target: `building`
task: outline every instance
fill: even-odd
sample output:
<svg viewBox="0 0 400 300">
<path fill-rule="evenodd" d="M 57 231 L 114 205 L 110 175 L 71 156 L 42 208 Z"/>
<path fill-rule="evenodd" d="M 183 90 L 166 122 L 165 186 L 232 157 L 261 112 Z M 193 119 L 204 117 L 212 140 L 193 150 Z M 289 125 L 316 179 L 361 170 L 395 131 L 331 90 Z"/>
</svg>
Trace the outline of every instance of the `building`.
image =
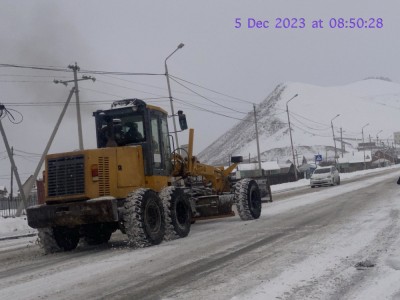
<svg viewBox="0 0 400 300">
<path fill-rule="evenodd" d="M 371 166 L 372 160 L 372 152 L 368 150 L 364 150 L 366 151 L 362 151 L 346 153 L 341 157 L 338 158 L 338 168 L 340 172 L 352 172 L 360 170 L 369 169 Z"/>
<path fill-rule="evenodd" d="M 0 198 L 2 198 L 6 197 L 8 192 L 7 191 L 6 187 L 4 186 L 0 186 Z"/>
</svg>

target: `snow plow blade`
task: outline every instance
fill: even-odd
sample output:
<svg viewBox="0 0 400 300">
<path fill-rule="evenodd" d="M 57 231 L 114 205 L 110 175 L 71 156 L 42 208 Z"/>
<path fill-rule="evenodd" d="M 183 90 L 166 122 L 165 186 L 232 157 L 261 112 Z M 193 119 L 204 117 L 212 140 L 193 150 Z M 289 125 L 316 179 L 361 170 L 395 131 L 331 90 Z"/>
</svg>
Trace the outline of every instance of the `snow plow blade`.
<svg viewBox="0 0 400 300">
<path fill-rule="evenodd" d="M 40 205 L 31 207 L 27 209 L 28 225 L 34 228 L 41 228 L 59 226 L 75 226 L 85 224 L 104 222 L 117 222 L 118 218 L 117 199 L 106 199 L 102 200 L 98 200 L 90 200 L 82 202 L 76 202 L 53 205 Z"/>
</svg>

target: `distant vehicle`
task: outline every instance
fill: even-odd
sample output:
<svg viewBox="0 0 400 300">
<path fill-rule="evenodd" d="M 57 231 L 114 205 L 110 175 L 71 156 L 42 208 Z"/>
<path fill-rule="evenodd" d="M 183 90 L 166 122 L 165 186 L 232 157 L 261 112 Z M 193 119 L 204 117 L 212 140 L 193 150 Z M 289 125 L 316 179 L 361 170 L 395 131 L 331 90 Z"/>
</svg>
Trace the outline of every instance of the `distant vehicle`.
<svg viewBox="0 0 400 300">
<path fill-rule="evenodd" d="M 315 170 L 311 176 L 310 181 L 310 185 L 312 189 L 316 186 L 329 185 L 340 185 L 340 176 L 338 171 L 336 167 L 334 166 L 327 166 L 325 167 L 319 167 Z"/>
</svg>

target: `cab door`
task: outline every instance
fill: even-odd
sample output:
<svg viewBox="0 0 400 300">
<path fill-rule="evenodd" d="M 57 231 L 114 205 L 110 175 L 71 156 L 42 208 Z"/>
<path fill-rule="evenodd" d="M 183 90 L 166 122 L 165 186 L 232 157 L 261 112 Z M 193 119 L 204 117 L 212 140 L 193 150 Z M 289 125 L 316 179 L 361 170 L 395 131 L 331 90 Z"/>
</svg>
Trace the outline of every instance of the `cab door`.
<svg viewBox="0 0 400 300">
<path fill-rule="evenodd" d="M 151 146 L 152 163 L 153 175 L 170 176 L 171 174 L 171 158 L 168 129 L 166 116 L 160 113 L 153 113 L 150 118 L 151 128 Z"/>
</svg>

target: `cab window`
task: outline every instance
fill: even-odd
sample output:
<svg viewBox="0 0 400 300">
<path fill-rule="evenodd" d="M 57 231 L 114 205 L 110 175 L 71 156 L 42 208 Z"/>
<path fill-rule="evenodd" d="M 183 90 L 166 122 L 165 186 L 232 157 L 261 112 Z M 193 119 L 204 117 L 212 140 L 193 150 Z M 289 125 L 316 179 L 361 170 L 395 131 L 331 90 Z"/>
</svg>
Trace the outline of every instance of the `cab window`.
<svg viewBox="0 0 400 300">
<path fill-rule="evenodd" d="M 162 167 L 162 159 L 160 146 L 159 129 L 158 118 L 154 116 L 151 119 L 151 140 L 153 152 L 153 156 L 154 168 L 159 169 L 163 168 Z"/>
</svg>

